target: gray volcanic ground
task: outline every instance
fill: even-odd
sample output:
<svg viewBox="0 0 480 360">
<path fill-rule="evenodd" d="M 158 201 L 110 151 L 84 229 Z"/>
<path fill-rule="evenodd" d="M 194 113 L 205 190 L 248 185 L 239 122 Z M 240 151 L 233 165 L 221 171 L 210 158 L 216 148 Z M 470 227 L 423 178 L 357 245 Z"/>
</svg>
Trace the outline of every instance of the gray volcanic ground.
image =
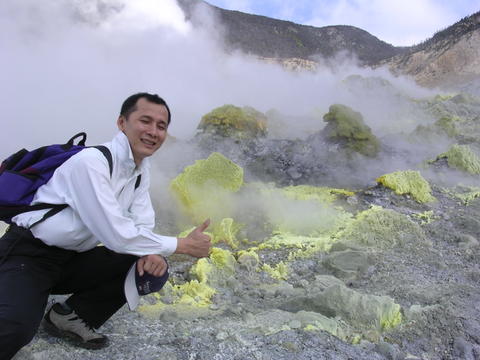
<svg viewBox="0 0 480 360">
<path fill-rule="evenodd" d="M 42 330 L 14 359 L 327 359 L 480 359 L 480 323 L 479 308 L 480 164 L 480 101 L 474 91 L 463 93 L 421 89 L 408 79 L 394 78 L 385 71 L 360 69 L 345 61 L 335 69 L 320 69 L 314 73 L 293 73 L 239 54 L 226 57 L 208 34 L 193 34 L 173 1 L 164 1 L 162 11 L 170 15 L 145 21 L 143 27 L 121 28 L 122 16 L 147 16 L 139 7 L 89 6 L 95 2 L 76 2 L 74 7 L 61 1 L 43 8 L 28 0 L 21 5 L 1 3 L 0 11 L 16 17 L 0 17 L 2 27 L 12 34 L 11 40 L 0 44 L 3 64 L 12 71 L 4 76 L 12 89 L 1 88 L 7 118 L 18 118 L 18 124 L 1 133 L 5 156 L 17 149 L 19 134 L 28 148 L 65 140 L 78 130 L 87 130 L 92 144 L 111 138 L 120 101 L 132 92 L 144 90 L 158 92 L 171 102 L 174 115 L 170 139 L 153 159 L 152 197 L 157 211 L 157 232 L 178 235 L 208 216 L 212 218 L 211 232 L 215 245 L 210 257 L 199 261 L 183 256 L 170 257 L 171 280 L 160 293 L 143 297 L 140 308 L 132 313 L 125 307 L 100 329 L 110 337 L 112 345 L 107 349 L 92 351 L 74 348 L 64 341 L 50 337 Z M 25 107 L 25 98 L 21 96 L 27 90 L 37 95 Z M 239 106 L 217 109 L 226 103 Z"/>
<path fill-rule="evenodd" d="M 212 218 L 215 247 L 210 258 L 196 262 L 187 257 L 171 256 L 171 281 L 160 293 L 144 297 L 139 311 L 120 310 L 101 330 L 111 337 L 112 344 L 108 349 L 93 352 L 71 348 L 68 343 L 49 337 L 42 329 L 30 345 L 21 351 L 15 359 L 148 359 L 475 359 L 480 357 L 479 266 L 480 201 L 478 143 L 479 99 L 464 95 L 422 99 L 404 98 L 416 112 L 433 115 L 439 112 L 453 121 L 453 128 L 442 125 L 446 120 L 414 129 L 410 132 L 380 136 L 381 150 L 374 158 L 356 154 L 317 135 L 293 140 L 265 137 L 234 141 L 209 133 L 200 133 L 189 141 L 176 141 L 167 145 L 162 156 L 178 160 L 170 169 L 159 160 L 153 191 L 158 214 L 157 230 L 174 234 L 187 230 L 208 213 Z M 183 185 L 192 201 L 188 209 L 172 200 L 179 188 L 169 183 Z M 388 173 L 398 175 L 398 183 L 381 181 L 375 178 Z M 182 170 L 182 163 L 190 164 L 209 155 L 171 182 Z M 196 143 L 196 152 L 179 154 L 178 149 Z M 289 149 L 306 148 L 302 156 L 296 151 L 286 152 L 286 143 Z M 240 168 L 217 152 L 234 158 Z M 379 79 L 362 79 L 364 85 Z M 407 173 L 417 175 L 410 179 L 402 178 Z M 456 155 L 451 149 L 464 149 Z M 196 181 L 184 180 L 190 174 Z M 293 163 L 297 172 L 288 171 Z"/>
</svg>

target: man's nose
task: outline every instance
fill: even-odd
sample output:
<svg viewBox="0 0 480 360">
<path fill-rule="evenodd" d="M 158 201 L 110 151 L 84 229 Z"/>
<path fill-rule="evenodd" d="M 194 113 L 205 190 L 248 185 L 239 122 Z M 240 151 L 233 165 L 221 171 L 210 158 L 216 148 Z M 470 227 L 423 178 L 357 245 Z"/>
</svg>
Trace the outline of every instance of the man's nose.
<svg viewBox="0 0 480 360">
<path fill-rule="evenodd" d="M 156 125 L 150 125 L 147 130 L 148 135 L 149 135 L 153 137 L 158 137 L 158 133 L 159 131 Z"/>
</svg>

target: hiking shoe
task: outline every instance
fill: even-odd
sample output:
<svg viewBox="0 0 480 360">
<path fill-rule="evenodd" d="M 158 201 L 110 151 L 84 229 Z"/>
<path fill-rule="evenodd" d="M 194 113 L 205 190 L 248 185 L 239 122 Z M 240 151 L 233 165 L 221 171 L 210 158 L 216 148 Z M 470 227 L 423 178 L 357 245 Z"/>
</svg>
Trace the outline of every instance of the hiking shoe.
<svg viewBox="0 0 480 360">
<path fill-rule="evenodd" d="M 98 333 L 77 315 L 73 310 L 67 313 L 60 303 L 55 303 L 46 314 L 44 318 L 44 328 L 50 335 L 71 340 L 74 344 L 87 349 L 100 349 L 108 346 L 108 338 L 104 335 Z"/>
</svg>

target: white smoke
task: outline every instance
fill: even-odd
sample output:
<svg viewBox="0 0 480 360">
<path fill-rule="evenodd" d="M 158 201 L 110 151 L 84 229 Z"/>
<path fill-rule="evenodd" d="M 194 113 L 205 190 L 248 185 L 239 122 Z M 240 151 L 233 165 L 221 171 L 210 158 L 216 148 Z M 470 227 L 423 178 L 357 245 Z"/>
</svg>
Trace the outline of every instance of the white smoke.
<svg viewBox="0 0 480 360">
<path fill-rule="evenodd" d="M 0 155 L 4 157 L 21 146 L 32 147 L 65 140 L 78 131 L 87 130 L 91 144 L 109 140 L 115 131 L 115 122 L 122 100 L 134 92 L 145 91 L 157 93 L 165 98 L 172 107 L 173 121 L 170 131 L 175 137 L 188 138 L 193 134 L 201 116 L 215 107 L 230 103 L 241 106 L 249 105 L 263 111 L 275 108 L 287 114 L 310 114 L 314 108 L 326 112 L 333 102 L 343 102 L 359 110 L 372 109 L 376 99 L 361 101 L 341 87 L 341 81 L 350 73 L 377 74 L 371 70 L 346 66 L 335 73 L 325 69 L 312 73 L 295 73 L 284 70 L 280 65 L 264 63 L 241 54 L 227 55 L 221 48 L 221 28 L 215 24 L 208 28 L 216 33 L 197 30 L 186 19 L 174 0 L 144 0 L 132 2 L 116 0 L 58 0 L 39 3 L 34 0 L 6 0 L 0 3 L 0 25 L 2 29 L 0 54 L 2 113 L 6 126 L 0 135 L 2 146 Z M 207 15 L 205 22 L 212 21 Z M 393 81 L 390 75 L 383 73 Z"/>
<path fill-rule="evenodd" d="M 100 3 L 96 0 L 77 0 L 75 3 L 79 12 L 87 19 L 96 20 L 101 27 L 112 32 L 121 32 L 126 33 L 147 31 L 161 27 L 169 27 L 183 34 L 187 34 L 191 29 L 190 23 L 185 22 L 184 15 L 182 11 L 174 0 L 164 0 L 160 1 L 144 0 L 140 0 L 125 2 L 115 0 L 105 1 Z M 111 9 L 109 14 L 105 14 L 105 10 L 101 9 Z"/>
<path fill-rule="evenodd" d="M 81 130 L 89 134 L 88 144 L 97 144 L 110 140 L 116 132 L 116 121 L 121 104 L 126 97 L 140 91 L 155 92 L 166 99 L 174 117 L 168 132 L 175 137 L 186 140 L 192 137 L 202 116 L 216 107 L 228 104 L 253 107 L 263 112 L 273 109 L 283 116 L 284 122 L 276 135 L 294 138 L 321 129 L 324 125 L 322 117 L 333 103 L 343 103 L 362 113 L 367 124 L 380 136 L 412 131 L 418 123 L 427 124 L 435 120 L 423 114 L 412 114 L 407 99 L 431 95 L 430 91 L 417 87 L 412 80 L 395 78 L 385 69 L 372 70 L 358 67 L 353 60 L 341 56 L 328 63 L 336 66 L 322 66 L 315 72 L 291 72 L 277 64 L 265 62 L 240 53 L 227 54 L 222 47 L 223 29 L 206 9 L 199 12 L 206 27 L 201 30 L 189 23 L 175 0 L 54 0 L 43 2 L 35 0 L 3 0 L 0 4 L 0 97 L 2 104 L 1 159 L 22 147 L 31 149 L 48 143 L 62 143 Z M 154 158 L 155 177 L 152 189 L 154 197 L 163 204 L 171 200 L 167 192 L 169 180 L 199 155 L 196 149 L 188 148 L 184 142 L 160 150 Z M 351 74 L 387 78 L 394 87 L 373 85 L 367 88 L 345 85 L 345 79 Z M 385 169 L 393 170 L 407 166 L 404 162 L 398 165 L 387 159 L 387 165 L 379 162 L 365 165 L 374 167 L 374 171 L 365 170 L 365 176 L 373 179 Z M 407 149 L 413 154 L 412 145 L 399 144 Z M 445 145 L 438 144 L 438 152 L 446 150 Z M 423 161 L 421 148 L 418 161 Z M 409 164 L 416 163 L 410 157 Z"/>
</svg>

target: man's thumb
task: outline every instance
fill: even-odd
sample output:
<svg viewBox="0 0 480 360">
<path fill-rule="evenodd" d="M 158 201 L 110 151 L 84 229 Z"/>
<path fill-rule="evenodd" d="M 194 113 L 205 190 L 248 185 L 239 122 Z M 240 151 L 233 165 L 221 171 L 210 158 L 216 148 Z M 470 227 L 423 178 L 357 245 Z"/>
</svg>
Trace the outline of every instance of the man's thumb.
<svg viewBox="0 0 480 360">
<path fill-rule="evenodd" d="M 210 224 L 210 219 L 205 220 L 201 225 L 199 225 L 197 229 L 201 232 L 205 231 L 208 227 Z"/>
</svg>

